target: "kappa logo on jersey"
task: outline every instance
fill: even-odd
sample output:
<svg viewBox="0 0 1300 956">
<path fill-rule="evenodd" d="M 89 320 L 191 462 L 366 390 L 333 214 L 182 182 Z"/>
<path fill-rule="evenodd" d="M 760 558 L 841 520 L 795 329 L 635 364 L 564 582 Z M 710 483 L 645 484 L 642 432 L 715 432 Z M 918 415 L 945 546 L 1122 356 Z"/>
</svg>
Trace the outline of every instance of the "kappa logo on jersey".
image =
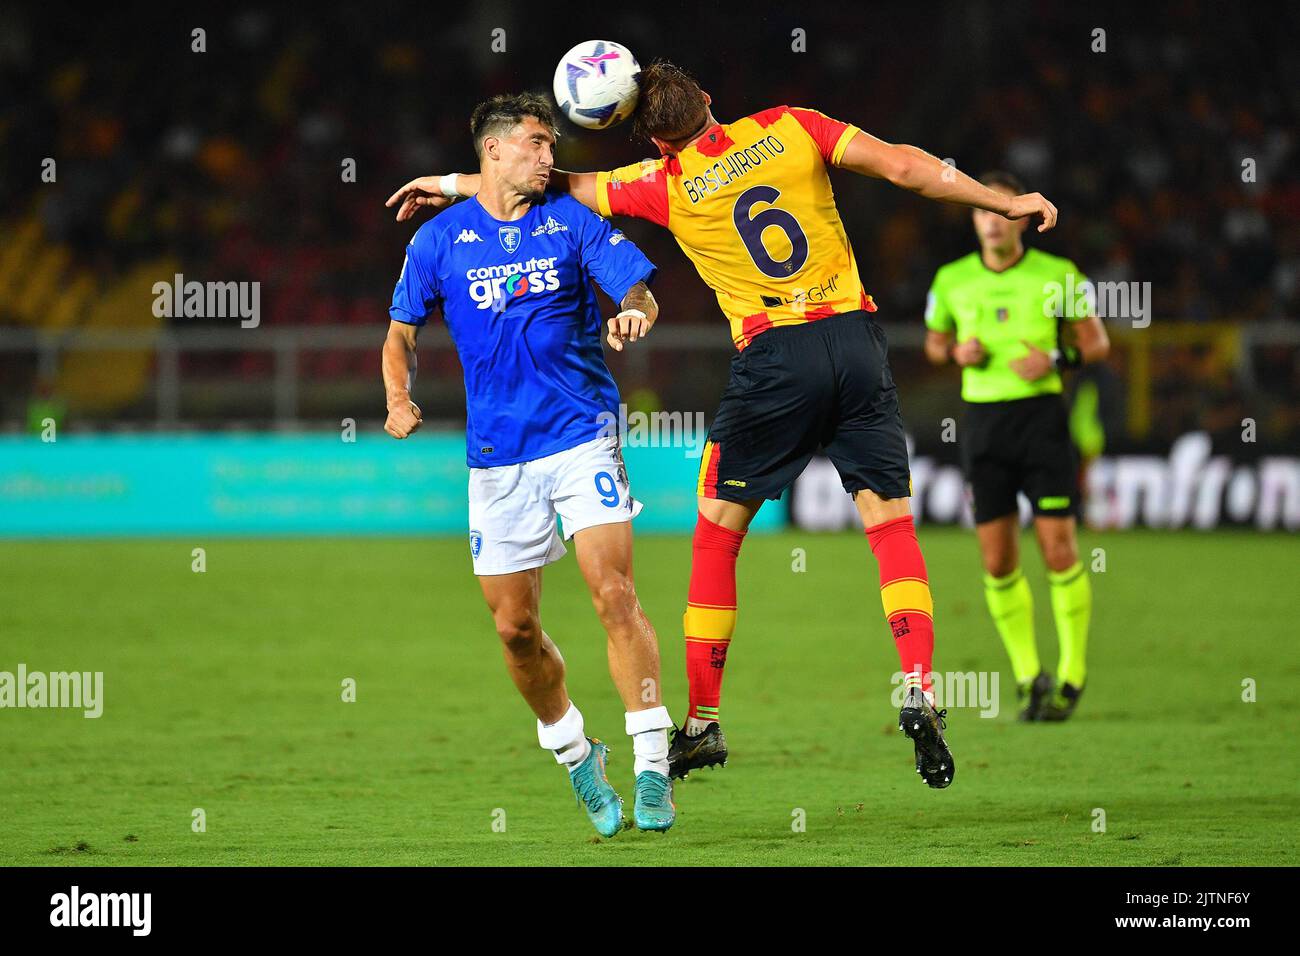
<svg viewBox="0 0 1300 956">
<path fill-rule="evenodd" d="M 464 275 L 469 282 L 468 293 L 475 302 L 478 309 L 492 308 L 495 302 L 497 311 L 503 311 L 511 299 L 520 297 L 526 294 L 554 291 L 560 287 L 558 271 L 555 267 L 559 256 L 531 258 L 525 262 L 468 269 Z"/>
<path fill-rule="evenodd" d="M 557 221 L 552 217 L 548 216 L 545 223 L 541 224 L 534 229 L 530 235 L 534 237 L 542 235 L 553 235 L 559 232 L 568 231 L 568 226 Z"/>
<path fill-rule="evenodd" d="M 620 242 L 626 239 L 626 236 L 620 232 L 616 231 L 609 237 L 609 243 L 611 246 L 616 245 Z"/>
<path fill-rule="evenodd" d="M 479 242 L 483 241 L 479 235 L 472 229 L 462 229 L 453 244 L 475 242 Z"/>
<path fill-rule="evenodd" d="M 514 226 L 502 226 L 499 230 L 499 240 L 504 250 L 508 253 L 513 253 L 518 249 L 521 241 L 521 228 Z"/>
</svg>

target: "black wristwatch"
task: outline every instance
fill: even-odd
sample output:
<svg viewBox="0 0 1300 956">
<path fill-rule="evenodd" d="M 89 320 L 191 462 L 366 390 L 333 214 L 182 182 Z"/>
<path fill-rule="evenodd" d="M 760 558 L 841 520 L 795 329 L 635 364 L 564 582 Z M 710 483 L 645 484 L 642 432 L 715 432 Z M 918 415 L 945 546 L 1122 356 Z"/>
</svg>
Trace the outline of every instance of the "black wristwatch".
<svg viewBox="0 0 1300 956">
<path fill-rule="evenodd" d="M 1055 366 L 1058 370 L 1080 367 L 1083 363 L 1080 351 L 1072 346 L 1062 346 L 1052 351 L 1051 357 Z"/>
</svg>

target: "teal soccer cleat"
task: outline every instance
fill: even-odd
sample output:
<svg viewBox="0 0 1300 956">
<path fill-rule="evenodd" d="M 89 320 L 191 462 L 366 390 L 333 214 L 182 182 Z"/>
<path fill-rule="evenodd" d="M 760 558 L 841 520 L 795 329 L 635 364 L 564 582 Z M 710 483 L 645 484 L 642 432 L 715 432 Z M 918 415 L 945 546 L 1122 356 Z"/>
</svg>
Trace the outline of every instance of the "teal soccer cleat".
<svg viewBox="0 0 1300 956">
<path fill-rule="evenodd" d="M 592 749 L 583 762 L 570 773 L 571 781 L 579 802 L 600 835 L 607 838 L 615 836 L 623 827 L 622 800 L 609 782 L 606 775 L 607 746 L 598 739 L 588 738 Z"/>
<path fill-rule="evenodd" d="M 672 801 L 672 784 L 670 779 L 663 774 L 652 770 L 646 770 L 637 775 L 634 814 L 636 825 L 640 830 L 665 832 L 671 827 L 675 819 L 675 806 Z"/>
</svg>

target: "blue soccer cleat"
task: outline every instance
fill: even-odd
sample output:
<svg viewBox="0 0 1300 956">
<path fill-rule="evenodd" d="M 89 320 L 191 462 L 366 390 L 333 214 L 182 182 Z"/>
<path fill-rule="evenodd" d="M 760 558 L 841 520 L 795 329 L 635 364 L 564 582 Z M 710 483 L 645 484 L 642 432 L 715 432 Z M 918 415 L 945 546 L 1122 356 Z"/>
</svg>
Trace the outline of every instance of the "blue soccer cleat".
<svg viewBox="0 0 1300 956">
<path fill-rule="evenodd" d="M 623 827 L 622 800 L 609 782 L 606 775 L 607 746 L 598 739 L 588 737 L 591 747 L 590 753 L 570 774 L 572 784 L 578 799 L 599 834 L 607 838 L 615 836 Z"/>
<path fill-rule="evenodd" d="M 636 826 L 642 831 L 667 831 L 672 825 L 675 819 L 675 806 L 672 801 L 672 783 L 668 776 L 652 770 L 646 770 L 637 775 L 634 812 Z"/>
</svg>

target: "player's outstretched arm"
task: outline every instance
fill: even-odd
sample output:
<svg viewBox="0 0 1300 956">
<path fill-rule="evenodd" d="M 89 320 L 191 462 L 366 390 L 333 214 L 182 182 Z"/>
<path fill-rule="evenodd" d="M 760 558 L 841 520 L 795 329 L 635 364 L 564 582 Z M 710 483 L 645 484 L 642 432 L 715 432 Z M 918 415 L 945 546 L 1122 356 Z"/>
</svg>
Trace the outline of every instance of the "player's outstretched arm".
<svg viewBox="0 0 1300 956">
<path fill-rule="evenodd" d="M 432 175 L 413 179 L 395 192 L 385 203 L 388 208 L 397 207 L 396 220 L 400 222 L 409 220 L 421 209 L 428 209 L 436 213 L 461 198 L 471 197 L 479 193 L 480 175 L 476 173 L 463 173 L 444 176 Z M 582 173 L 552 170 L 549 188 L 568 193 L 591 210 L 599 212 L 596 189 L 596 173 Z"/>
<path fill-rule="evenodd" d="M 418 326 L 402 322 L 391 321 L 381 354 L 381 367 L 386 396 L 388 413 L 384 430 L 395 438 L 402 439 L 417 431 L 422 422 L 422 414 L 418 406 L 411 400 L 410 391 L 413 385 L 417 364 L 415 344 L 418 333 Z"/>
<path fill-rule="evenodd" d="M 1055 206 L 1039 193 L 1029 193 L 1012 197 L 986 186 L 917 147 L 903 144 L 890 144 L 864 132 L 858 132 L 848 144 L 838 165 L 862 175 L 886 179 L 895 185 L 931 199 L 955 203 L 996 212 L 1012 220 L 1034 215 L 1042 219 L 1037 231 L 1044 232 L 1054 227 L 1058 216 Z"/>
<path fill-rule="evenodd" d="M 616 351 L 623 351 L 623 341 L 634 342 L 647 336 L 658 317 L 659 309 L 656 301 L 645 281 L 634 283 L 621 302 L 619 315 L 608 320 L 609 329 L 607 339 L 611 347 Z"/>
<path fill-rule="evenodd" d="M 480 174 L 474 173 L 443 176 L 434 175 L 415 178 L 407 183 L 390 196 L 385 205 L 390 208 L 397 206 L 396 220 L 400 222 L 409 220 L 421 209 L 429 209 L 435 213 L 453 204 L 457 199 L 476 195 L 479 188 Z"/>
</svg>

